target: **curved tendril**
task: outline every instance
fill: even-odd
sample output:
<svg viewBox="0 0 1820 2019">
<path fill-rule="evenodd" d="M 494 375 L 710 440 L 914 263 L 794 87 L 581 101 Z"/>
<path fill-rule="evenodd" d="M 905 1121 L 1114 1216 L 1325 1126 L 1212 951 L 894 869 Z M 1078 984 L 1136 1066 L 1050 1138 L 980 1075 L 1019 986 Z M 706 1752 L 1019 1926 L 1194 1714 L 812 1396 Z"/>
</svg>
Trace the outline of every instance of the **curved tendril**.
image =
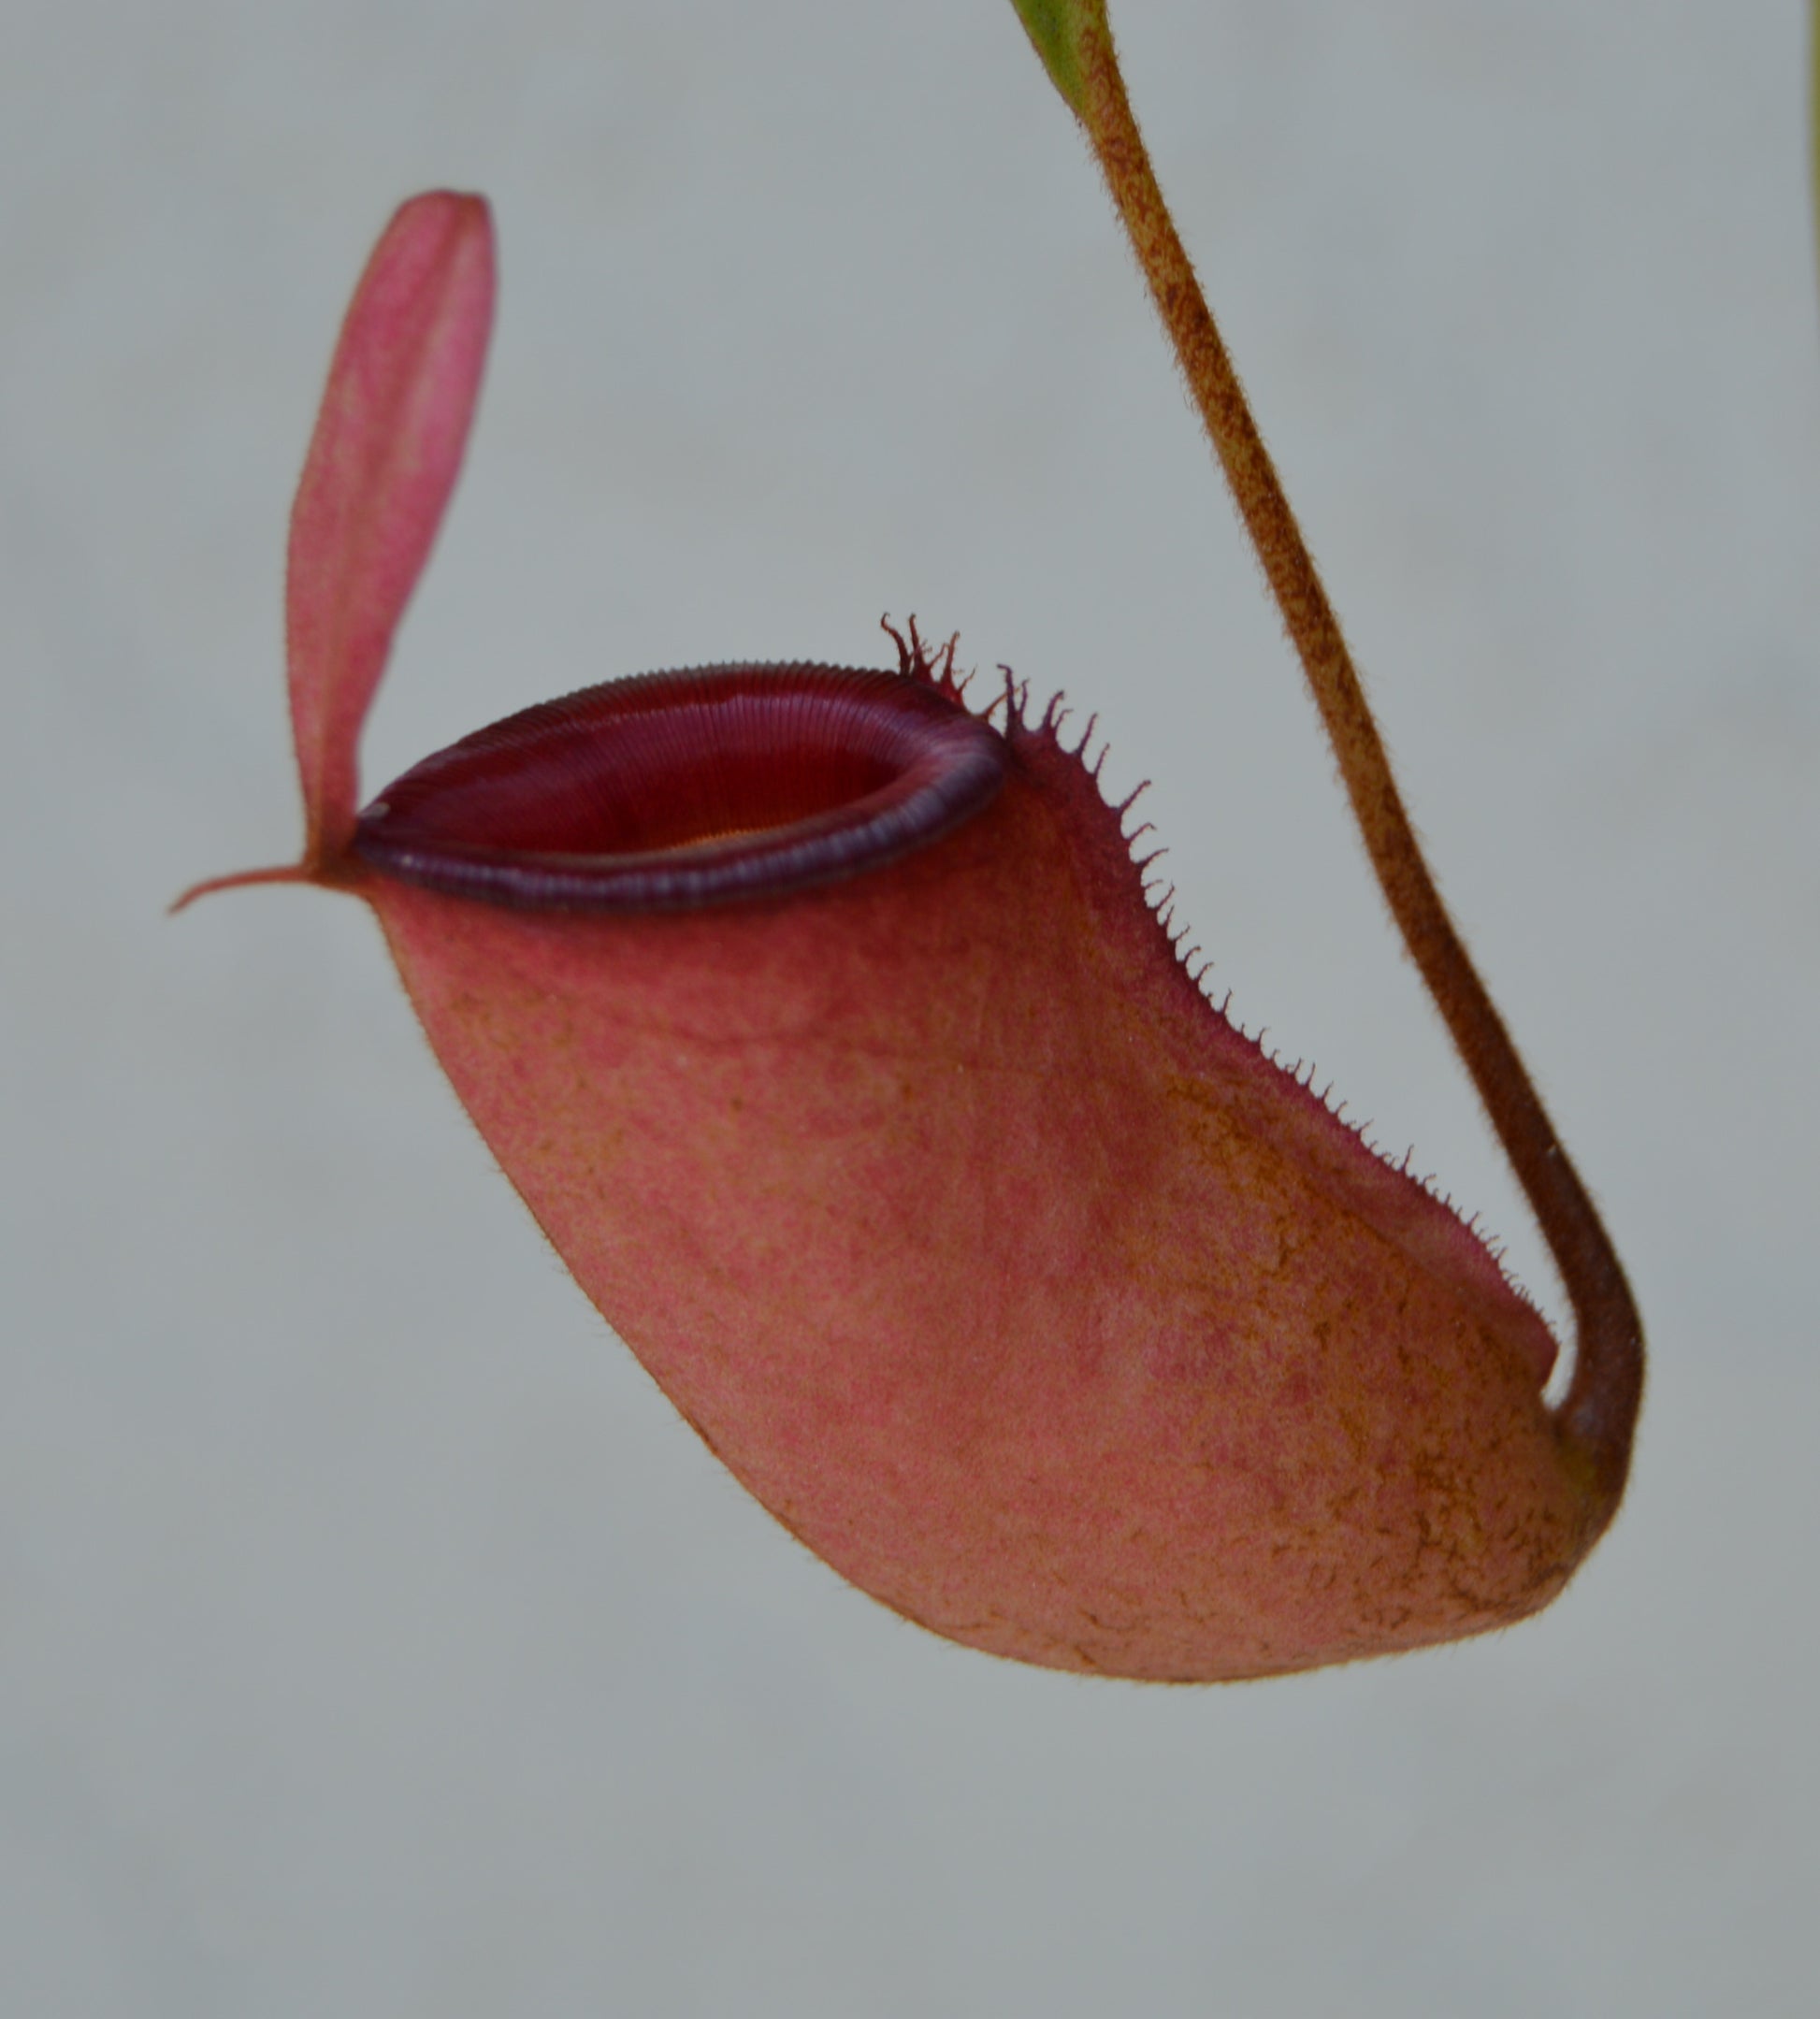
<svg viewBox="0 0 1820 2019">
<path fill-rule="evenodd" d="M 1642 1386 L 1643 1356 L 1640 1319 L 1613 1245 L 1445 907 L 1408 819 L 1350 650 L 1161 192 L 1124 87 L 1103 0 L 1059 0 L 1044 9 L 1015 0 L 1060 90 L 1080 118 L 1295 649 L 1338 765 L 1374 872 L 1407 946 L 1452 1038 L 1560 1271 L 1575 1320 L 1575 1369 L 1556 1418 L 1564 1440 L 1588 1468 L 1595 1534 L 1608 1523 L 1623 1493 Z M 1070 36 L 1064 67 L 1032 24 L 1033 10 L 1048 36 Z"/>
</svg>

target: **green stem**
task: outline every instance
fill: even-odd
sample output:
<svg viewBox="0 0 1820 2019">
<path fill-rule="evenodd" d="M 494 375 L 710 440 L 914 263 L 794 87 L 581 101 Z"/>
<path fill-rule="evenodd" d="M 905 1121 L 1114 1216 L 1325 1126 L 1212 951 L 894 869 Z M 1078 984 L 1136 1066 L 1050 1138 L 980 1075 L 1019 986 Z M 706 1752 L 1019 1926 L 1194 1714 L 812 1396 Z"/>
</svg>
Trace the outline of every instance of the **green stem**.
<svg viewBox="0 0 1820 2019">
<path fill-rule="evenodd" d="M 1123 85 L 1103 0 L 1015 0 L 1059 88 L 1081 120 L 1296 651 L 1332 746 L 1374 872 L 1411 957 L 1441 1014 L 1560 1270 L 1575 1318 L 1576 1353 L 1571 1383 L 1556 1417 L 1562 1436 L 1591 1474 L 1593 1535 L 1608 1523 L 1623 1492 L 1641 1391 L 1643 1358 L 1640 1320 L 1617 1255 L 1591 1199 L 1561 1146 L 1530 1077 L 1440 898 L 1408 818 L 1343 634 L 1159 188 Z M 1032 16 L 1066 48 L 1059 59 L 1039 36 Z"/>
</svg>

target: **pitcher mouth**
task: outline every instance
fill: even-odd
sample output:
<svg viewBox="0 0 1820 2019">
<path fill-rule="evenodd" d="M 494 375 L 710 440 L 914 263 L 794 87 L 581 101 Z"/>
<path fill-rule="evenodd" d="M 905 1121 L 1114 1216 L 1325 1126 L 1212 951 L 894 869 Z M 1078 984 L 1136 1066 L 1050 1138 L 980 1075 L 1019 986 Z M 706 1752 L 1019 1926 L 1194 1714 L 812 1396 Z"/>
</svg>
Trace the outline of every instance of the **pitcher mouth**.
<svg viewBox="0 0 1820 2019">
<path fill-rule="evenodd" d="M 988 806 L 1003 784 L 1008 752 L 998 732 L 933 684 L 912 674 L 803 664 L 732 664 L 611 681 L 524 711 L 470 735 L 412 767 L 360 814 L 351 852 L 377 872 L 442 892 L 513 908 L 599 914 L 674 911 L 773 898 L 877 869 L 936 841 Z"/>
</svg>

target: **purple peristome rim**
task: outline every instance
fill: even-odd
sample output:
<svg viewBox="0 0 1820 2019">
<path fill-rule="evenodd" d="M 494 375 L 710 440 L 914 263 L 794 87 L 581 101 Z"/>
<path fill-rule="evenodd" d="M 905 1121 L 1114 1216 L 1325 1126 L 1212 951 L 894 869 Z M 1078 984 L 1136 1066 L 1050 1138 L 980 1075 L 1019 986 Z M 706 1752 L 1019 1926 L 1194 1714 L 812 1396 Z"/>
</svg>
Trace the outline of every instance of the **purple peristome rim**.
<svg viewBox="0 0 1820 2019">
<path fill-rule="evenodd" d="M 520 713 L 462 740 L 407 771 L 359 815 L 353 853 L 381 873 L 453 895 L 524 910 L 619 914 L 687 910 L 773 898 L 866 873 L 936 841 L 990 803 L 1002 785 L 1008 753 L 999 733 L 931 681 L 907 674 L 801 664 L 735 665 L 650 674 L 603 684 Z"/>
</svg>

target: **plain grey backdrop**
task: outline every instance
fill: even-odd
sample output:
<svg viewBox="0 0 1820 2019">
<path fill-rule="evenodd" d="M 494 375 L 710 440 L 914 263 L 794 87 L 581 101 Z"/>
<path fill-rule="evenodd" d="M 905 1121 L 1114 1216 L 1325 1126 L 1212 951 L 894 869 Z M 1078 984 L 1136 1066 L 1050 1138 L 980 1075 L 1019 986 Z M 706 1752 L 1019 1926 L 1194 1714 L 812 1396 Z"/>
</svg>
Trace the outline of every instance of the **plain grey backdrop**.
<svg viewBox="0 0 1820 2019">
<path fill-rule="evenodd" d="M 1804 171 L 1802 10 L 1609 0 L 1124 0 L 1116 16 L 1161 171 L 1360 654 L 1437 865 L 1634 1271 L 1655 1356 L 1631 1499 L 1615 1531 L 1550 1614 L 1479 1644 L 1279 1683 L 1177 1692 L 1070 1680 L 948 1648 L 840 1584 L 730 1483 L 569 1283 L 442 1087 L 363 912 L 315 891 L 263 890 L 162 916 L 189 879 L 292 854 L 298 829 L 281 680 L 281 567 L 287 505 L 346 292 L 396 201 L 436 183 L 487 191 L 502 235 L 502 310 L 473 452 L 366 742 L 368 786 L 483 721 L 598 677 L 747 655 L 888 663 L 879 613 L 919 618 L 1101 715 L 1115 789 L 1146 777 L 1183 907 L 1240 1017 L 1489 1220 L 1545 1299 L 1557 1291 L 1360 864 L 1308 707 L 1077 138 L 1004 0 L 592 0 L 10 1 L 0 22 L 0 2010 L 23 2015 L 688 2014 L 1811 2014 L 1820 1997 L 1813 1932 L 1820 1810 L 1814 1004 L 1820 982 L 1820 348 Z"/>
</svg>

